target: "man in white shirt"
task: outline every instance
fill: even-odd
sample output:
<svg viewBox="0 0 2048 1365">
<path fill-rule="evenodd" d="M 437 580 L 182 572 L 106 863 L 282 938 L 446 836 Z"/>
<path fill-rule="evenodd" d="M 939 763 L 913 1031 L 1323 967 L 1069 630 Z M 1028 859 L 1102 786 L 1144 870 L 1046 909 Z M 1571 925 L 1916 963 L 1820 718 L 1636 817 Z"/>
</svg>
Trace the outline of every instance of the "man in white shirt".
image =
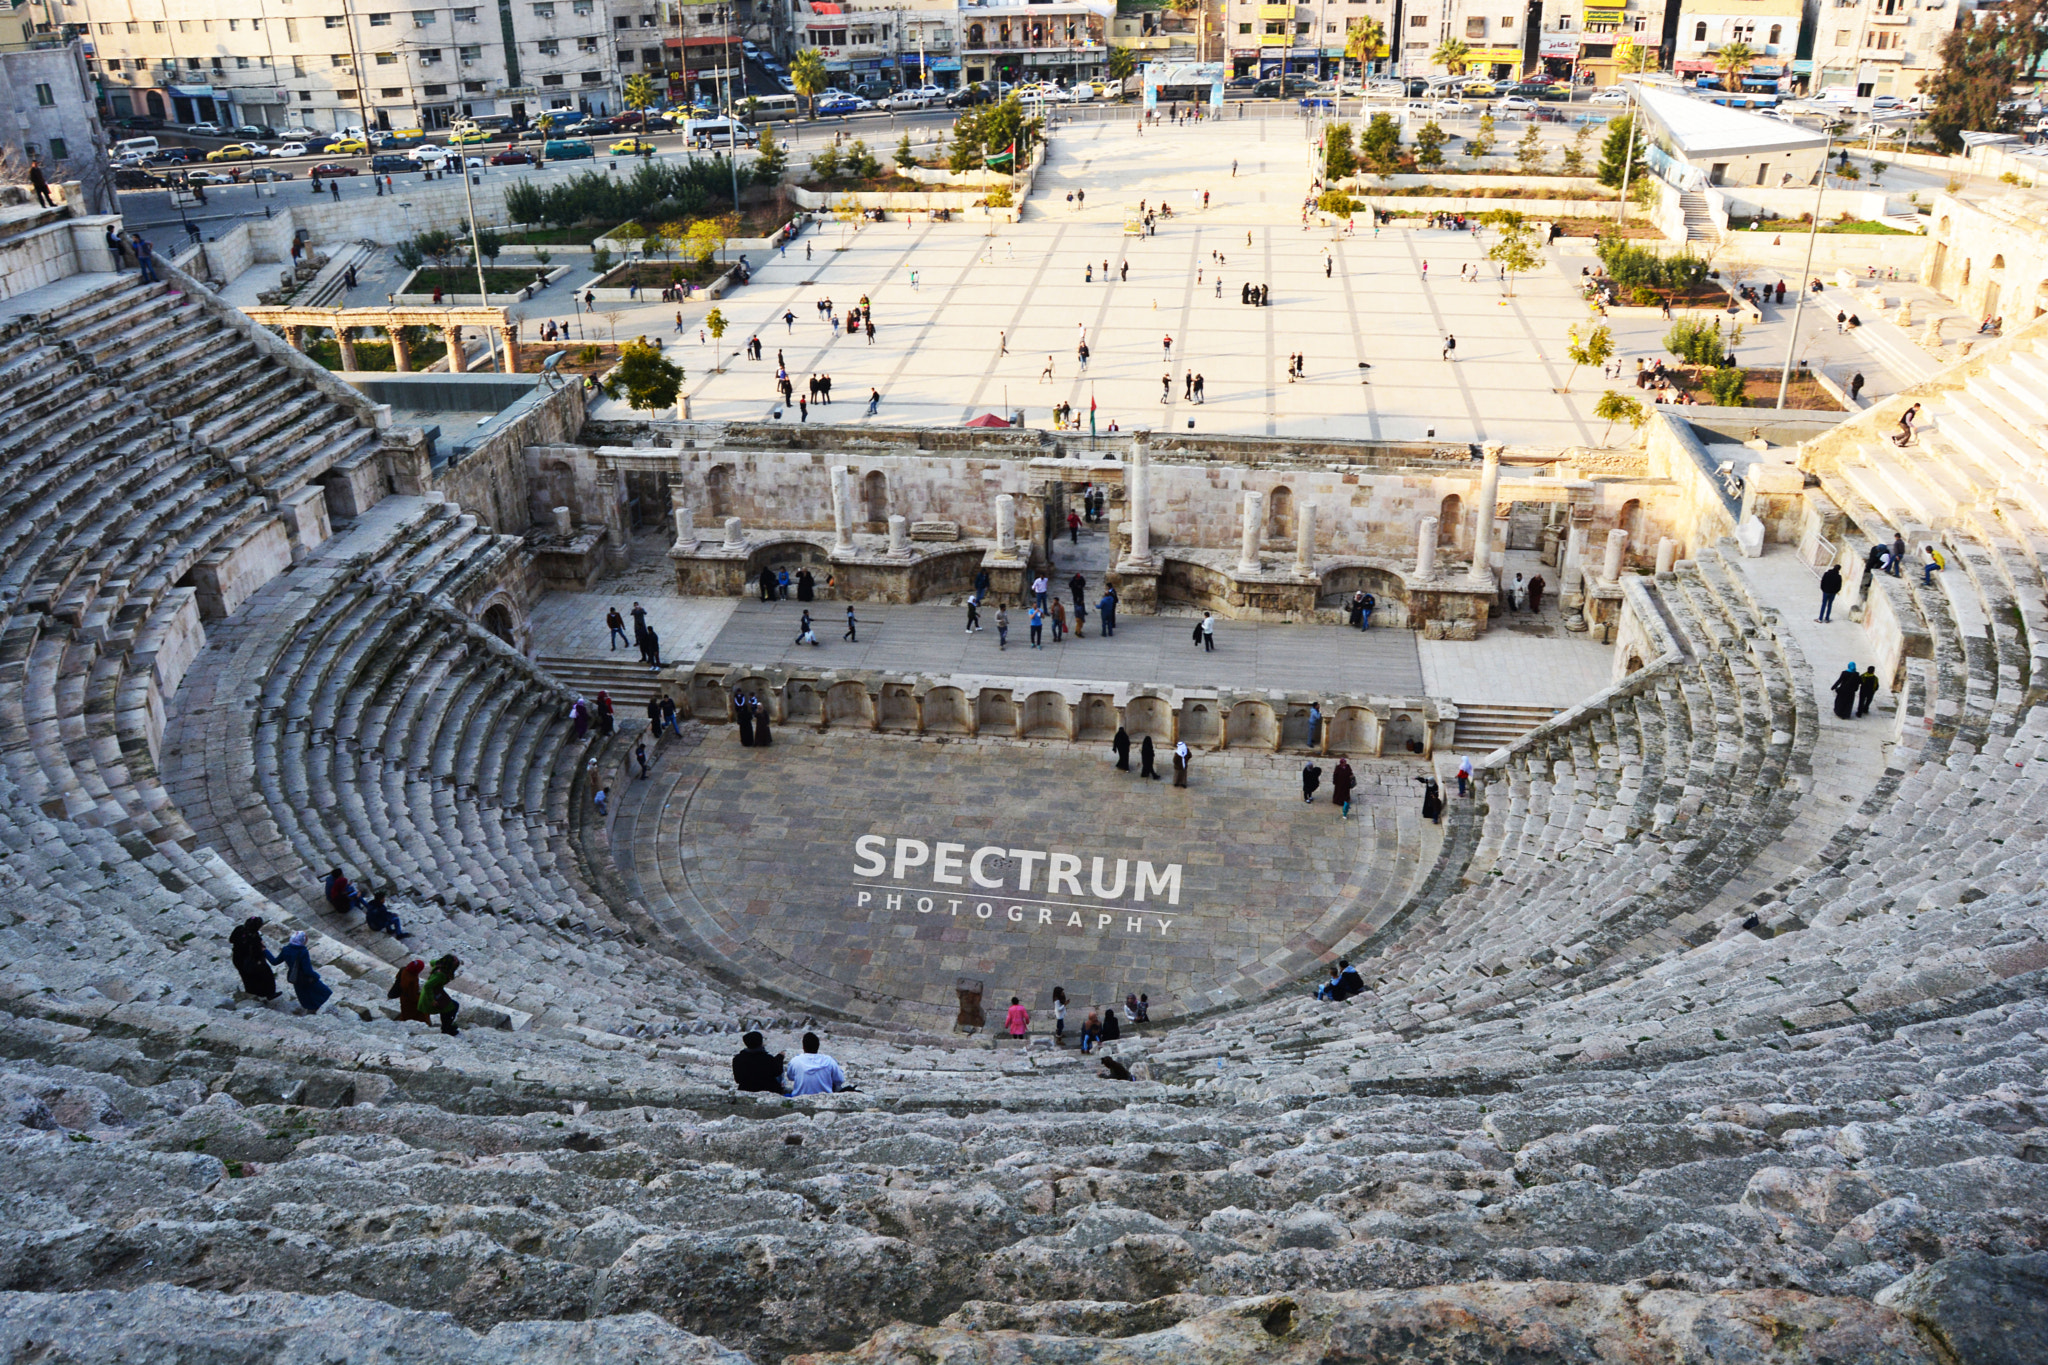
<svg viewBox="0 0 2048 1365">
<path fill-rule="evenodd" d="M 816 1033 L 806 1032 L 801 1040 L 802 1054 L 787 1063 L 787 1074 L 790 1084 L 788 1094 L 793 1096 L 834 1093 L 846 1088 L 846 1077 L 840 1065 L 830 1056 L 819 1052 L 820 1041 Z"/>
</svg>

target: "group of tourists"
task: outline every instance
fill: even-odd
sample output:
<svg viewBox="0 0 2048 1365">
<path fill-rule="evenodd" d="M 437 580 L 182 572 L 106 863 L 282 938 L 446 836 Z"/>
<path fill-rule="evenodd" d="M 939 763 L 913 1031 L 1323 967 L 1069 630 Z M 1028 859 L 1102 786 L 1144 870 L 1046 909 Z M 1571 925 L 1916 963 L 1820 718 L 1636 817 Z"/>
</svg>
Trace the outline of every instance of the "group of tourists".
<svg viewBox="0 0 2048 1365">
<path fill-rule="evenodd" d="M 827 1094 L 859 1089 L 848 1082 L 843 1068 L 834 1058 L 821 1052 L 821 1040 L 814 1031 L 802 1035 L 800 1055 L 792 1059 L 784 1053 L 768 1054 L 760 1031 L 749 1031 L 742 1035 L 743 1049 L 731 1059 L 735 1085 L 740 1091 L 788 1096 Z"/>
<path fill-rule="evenodd" d="M 1123 1021 L 1135 1024 L 1149 1022 L 1149 997 L 1146 992 L 1126 994 L 1121 1023 L 1115 1003 L 1091 1008 L 1080 1027 L 1078 1039 L 1081 1053 L 1092 1053 L 1103 1042 L 1120 1040 Z M 1008 1037 L 1020 1040 L 1028 1037 L 1032 1013 L 1017 996 L 1012 996 L 1004 1019 L 1004 1030 Z M 1069 1001 L 1063 986 L 1055 986 L 1052 991 L 1053 1011 L 1053 1039 L 1055 1047 L 1064 1047 Z"/>
<path fill-rule="evenodd" d="M 1172 752 L 1173 786 L 1186 789 L 1191 768 L 1192 752 L 1184 739 L 1175 742 Z M 1148 734 L 1142 736 L 1139 748 L 1140 764 L 1138 776 L 1159 781 L 1162 776 L 1156 770 L 1156 751 L 1153 738 Z M 1120 724 L 1110 744 L 1116 757 L 1115 767 L 1118 771 L 1130 772 L 1131 740 L 1126 728 Z"/>
<path fill-rule="evenodd" d="M 632 643 L 639 655 L 641 662 L 647 664 L 651 670 L 658 670 L 661 665 L 659 636 L 655 628 L 647 622 L 645 609 L 636 601 L 631 606 L 632 630 Z M 614 651 L 626 637 L 624 619 L 615 606 L 608 609 L 606 617 L 610 646 Z"/>
<path fill-rule="evenodd" d="M 1042 574 L 1031 582 L 1031 600 L 1025 610 L 1031 648 L 1043 648 L 1045 629 L 1050 626 L 1054 643 L 1061 643 L 1069 632 L 1069 612 L 1064 602 L 1052 593 L 1050 581 Z M 1077 571 L 1067 583 L 1072 601 L 1071 632 L 1076 639 L 1084 635 L 1088 617 L 1085 575 Z M 974 589 L 966 601 L 967 614 L 964 633 L 982 632 L 981 609 L 990 592 L 991 580 L 985 569 L 977 574 Z M 1104 638 L 1114 636 L 1118 598 L 1114 588 L 1109 586 L 1095 604 Z M 1006 606 L 998 605 L 993 618 L 1000 650 L 1006 650 L 1011 619 Z"/>
<path fill-rule="evenodd" d="M 756 577 L 761 601 L 790 600 L 793 590 L 797 601 L 808 602 L 816 600 L 817 581 L 809 569 L 801 567 L 793 574 L 786 566 L 779 569 L 764 565 Z M 835 583 L 829 575 L 826 586 L 830 589 Z"/>
</svg>

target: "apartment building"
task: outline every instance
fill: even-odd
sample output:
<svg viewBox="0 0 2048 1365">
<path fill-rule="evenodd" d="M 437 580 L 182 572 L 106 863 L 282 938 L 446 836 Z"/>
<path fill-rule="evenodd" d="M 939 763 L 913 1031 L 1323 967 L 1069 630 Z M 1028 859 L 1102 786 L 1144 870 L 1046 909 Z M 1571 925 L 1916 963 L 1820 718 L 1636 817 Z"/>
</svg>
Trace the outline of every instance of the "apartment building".
<svg viewBox="0 0 2048 1365">
<path fill-rule="evenodd" d="M 1115 0 L 967 0 L 959 0 L 958 13 L 962 78 L 966 83 L 994 78 L 1006 81 L 1056 80 L 1062 83 L 1104 78 Z"/>
<path fill-rule="evenodd" d="M 31 161 L 40 161 L 49 182 L 79 181 L 91 212 L 112 212 L 114 200 L 105 160 L 106 139 L 93 103 L 81 43 L 58 34 L 38 34 L 33 20 L 21 18 L 0 23 L 0 107 L 13 115 L 0 130 L 0 159 L 10 180 L 23 184 Z"/>
<path fill-rule="evenodd" d="M 180 123 L 214 121 L 326 132 L 356 126 L 392 129 L 444 127 L 462 115 L 531 117 L 550 109 L 619 110 L 619 68 L 611 14 L 603 0 L 515 0 L 381 9 L 389 0 L 52 0 L 51 9 L 90 43 L 87 59 L 109 117 L 148 116 Z"/>
<path fill-rule="evenodd" d="M 1629 46 L 1656 54 L 1661 68 L 1668 7 L 1675 9 L 1679 0 L 1634 0 L 1603 4 L 1595 0 L 1551 0 L 1543 6 L 1537 54 L 1543 76 L 1581 86 L 1610 86 L 1620 77 L 1619 54 Z"/>
<path fill-rule="evenodd" d="M 1227 0 L 1205 0 L 1201 14 L 1181 15 L 1165 9 L 1146 9 L 1116 13 L 1112 22 L 1110 45 L 1131 51 L 1139 65 L 1151 60 L 1182 64 L 1215 59 L 1225 32 Z"/>
<path fill-rule="evenodd" d="M 1802 32 L 1803 0 L 1699 0 L 1685 6 L 1679 16 L 1671 70 L 1685 80 L 1711 88 L 1727 84 L 1719 54 L 1728 46 L 1739 43 L 1751 53 L 1751 61 L 1737 79 L 1741 89 L 1763 93 L 1790 93 Z"/>
<path fill-rule="evenodd" d="M 1923 82 L 1941 67 L 1940 43 L 1959 23 L 1964 10 L 1960 0 L 1821 0 L 1813 38 L 1811 93 L 1850 87 L 1859 98 L 1880 95 L 1910 96 L 1919 92 Z"/>
<path fill-rule="evenodd" d="M 1286 3 L 1263 3 L 1258 0 L 1228 0 L 1223 15 L 1228 64 L 1233 77 L 1269 77 L 1291 73 L 1322 77 L 1336 74 L 1343 60 L 1348 30 L 1358 21 L 1369 17 L 1379 23 L 1392 42 L 1401 0 L 1296 0 Z"/>
<path fill-rule="evenodd" d="M 914 87 L 922 82 L 946 86 L 959 85 L 963 67 L 960 12 L 952 0 L 797 0 L 780 47 L 790 56 L 807 48 L 819 52 L 835 85 L 843 89 L 867 83 Z"/>
</svg>

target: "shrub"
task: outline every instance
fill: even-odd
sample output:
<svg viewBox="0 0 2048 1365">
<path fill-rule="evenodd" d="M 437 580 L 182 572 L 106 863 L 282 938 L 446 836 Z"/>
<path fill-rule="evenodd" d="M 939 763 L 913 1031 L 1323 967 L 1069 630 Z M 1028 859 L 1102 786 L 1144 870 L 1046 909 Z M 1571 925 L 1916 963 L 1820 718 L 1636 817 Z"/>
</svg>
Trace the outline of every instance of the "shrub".
<svg viewBox="0 0 2048 1365">
<path fill-rule="evenodd" d="M 1684 362 L 1701 367 L 1717 366 L 1728 352 L 1729 344 L 1723 335 L 1719 317 L 1710 322 L 1699 319 L 1687 318 L 1676 322 L 1663 339 L 1664 349 Z"/>
<path fill-rule="evenodd" d="M 994 208 L 1004 208 L 1011 207 L 1015 201 L 1011 188 L 1006 185 L 989 188 L 985 201 L 988 206 Z"/>
<path fill-rule="evenodd" d="M 1326 131 L 1324 149 L 1324 180 L 1334 182 L 1354 174 L 1359 161 L 1353 147 L 1353 130 L 1349 124 L 1334 123 Z"/>
<path fill-rule="evenodd" d="M 1745 392 L 1746 376 L 1740 368 L 1723 366 L 1715 369 L 1707 376 L 1704 387 L 1717 405 L 1728 407 L 1746 406 L 1747 402 Z"/>
<path fill-rule="evenodd" d="M 1316 207 L 1321 211 L 1333 214 L 1347 216 L 1357 213 L 1367 206 L 1363 202 L 1339 190 L 1327 190 L 1316 200 Z"/>
<path fill-rule="evenodd" d="M 683 371 L 664 357 L 655 345 L 638 341 L 630 341 L 622 348 L 620 362 L 601 387 L 607 396 L 615 398 L 625 394 L 632 408 L 646 410 L 674 406 L 684 375 Z"/>
</svg>

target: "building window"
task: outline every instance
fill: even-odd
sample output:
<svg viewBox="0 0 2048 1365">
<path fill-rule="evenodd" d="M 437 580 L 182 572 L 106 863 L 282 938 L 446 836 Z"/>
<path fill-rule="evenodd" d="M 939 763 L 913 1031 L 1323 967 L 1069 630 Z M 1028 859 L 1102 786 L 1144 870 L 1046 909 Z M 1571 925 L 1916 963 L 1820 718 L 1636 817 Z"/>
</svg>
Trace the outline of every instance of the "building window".
<svg viewBox="0 0 2048 1365">
<path fill-rule="evenodd" d="M 535 18 L 552 20 L 555 16 L 555 6 L 551 3 L 539 3 L 532 6 Z"/>
<path fill-rule="evenodd" d="M 586 71 L 581 74 L 581 80 L 583 84 L 596 84 L 602 82 L 602 73 L 598 71 Z"/>
<path fill-rule="evenodd" d="M 485 88 L 485 83 L 481 81 L 464 81 L 463 85 L 465 93 L 482 93 Z"/>
<path fill-rule="evenodd" d="M 403 88 L 384 87 L 380 89 L 380 97 L 386 99 L 395 99 L 402 98 L 404 92 Z"/>
<path fill-rule="evenodd" d="M 210 61 L 212 69 L 216 72 L 220 72 L 224 70 L 224 60 L 220 57 L 213 57 Z"/>
<path fill-rule="evenodd" d="M 379 52 L 374 54 L 374 63 L 380 66 L 397 64 L 398 55 L 393 52 Z"/>
<path fill-rule="evenodd" d="M 1840 47 L 1845 47 L 1850 45 L 1852 40 L 1852 30 L 1844 29 L 1837 30 L 1836 45 Z"/>
<path fill-rule="evenodd" d="M 1642 33 L 1647 31 L 1647 16 L 1643 15 L 1632 16 L 1631 25 L 1631 31 L 1635 33 Z"/>
<path fill-rule="evenodd" d="M 593 14 L 594 6 L 587 2 L 577 3 L 572 6 L 573 14 L 580 17 L 587 17 Z"/>
<path fill-rule="evenodd" d="M 39 83 L 34 86 L 38 104 L 43 107 L 52 107 L 55 103 L 54 92 L 52 86 L 46 83 Z"/>
<path fill-rule="evenodd" d="M 1414 13 L 1409 16 L 1409 21 L 1411 28 L 1426 28 L 1428 24 L 1428 15 L 1421 13 Z"/>
<path fill-rule="evenodd" d="M 432 65 L 441 63 L 443 54 L 441 49 L 424 49 L 419 54 L 419 60 L 422 65 Z"/>
<path fill-rule="evenodd" d="M 186 69 L 196 71 L 201 69 L 201 63 L 199 58 L 186 58 Z"/>
<path fill-rule="evenodd" d="M 237 70 L 245 70 L 250 68 L 250 60 L 246 57 L 236 57 Z"/>
<path fill-rule="evenodd" d="M 342 28 L 344 25 L 342 16 L 329 15 L 324 17 L 324 27 L 329 30 Z"/>
<path fill-rule="evenodd" d="M 1503 30 L 1511 30 L 1515 25 L 1515 19 L 1513 15 L 1502 17 L 1499 27 Z"/>
<path fill-rule="evenodd" d="M 537 43 L 539 54 L 550 56 L 559 55 L 559 44 L 557 40 L 541 40 Z"/>
<path fill-rule="evenodd" d="M 422 87 L 424 95 L 432 97 L 446 96 L 448 88 L 446 84 L 429 84 Z"/>
<path fill-rule="evenodd" d="M 563 84 L 563 77 L 557 73 L 553 75 L 547 75 L 542 78 L 542 84 L 545 86 L 559 86 Z"/>
<path fill-rule="evenodd" d="M 189 32 L 189 21 L 184 20 L 177 21 L 179 34 L 185 33 Z"/>
<path fill-rule="evenodd" d="M 641 58 L 642 64 L 651 68 L 660 67 L 662 56 L 660 48 L 647 48 L 641 50 Z"/>
<path fill-rule="evenodd" d="M 337 100 L 343 102 L 355 102 L 359 92 L 355 89 L 340 89 L 336 93 Z"/>
<path fill-rule="evenodd" d="M 130 34 L 135 34 L 139 32 L 139 24 L 135 21 L 127 21 L 125 24 L 125 31 Z"/>
<path fill-rule="evenodd" d="M 1237 32 L 1241 35 L 1250 35 L 1252 31 L 1252 25 L 1248 22 L 1240 22 L 1237 27 Z"/>
<path fill-rule="evenodd" d="M 1337 32 L 1337 26 L 1335 22 L 1326 22 L 1325 27 L 1326 34 L 1333 34 Z"/>
<path fill-rule="evenodd" d="M 65 160 L 69 152 L 66 140 L 60 137 L 51 137 L 49 145 L 50 153 L 53 159 L 60 161 Z"/>
<path fill-rule="evenodd" d="M 459 59 L 466 64 L 470 64 L 480 59 L 481 55 L 481 45 L 468 45 L 458 48 Z"/>
<path fill-rule="evenodd" d="M 165 21 L 152 21 L 152 31 L 156 33 L 164 33 L 166 29 Z"/>
<path fill-rule="evenodd" d="M 312 100 L 312 95 L 310 91 L 302 90 L 296 93 L 300 103 L 310 103 Z"/>
<path fill-rule="evenodd" d="M 1706 22 L 1702 21 L 1696 24 L 1694 41 L 1698 43 L 1705 43 L 1707 40 L 1707 26 Z"/>
<path fill-rule="evenodd" d="M 1783 31 L 1783 26 L 1779 24 L 1773 24 L 1769 30 L 1768 45 L 1774 47 L 1781 43 Z"/>
<path fill-rule="evenodd" d="M 592 37 L 578 38 L 578 50 L 587 53 L 594 53 L 598 51 L 598 43 L 596 38 Z"/>
<path fill-rule="evenodd" d="M 294 17 L 285 19 L 287 41 L 296 42 L 299 37 L 297 21 Z"/>
<path fill-rule="evenodd" d="M 413 11 L 413 22 L 415 27 L 425 27 L 432 26 L 436 21 L 436 14 L 432 11 Z"/>
<path fill-rule="evenodd" d="M 654 28 L 658 26 L 658 16 L 651 14 L 643 14 L 639 16 L 639 26 L 643 28 Z"/>
<path fill-rule="evenodd" d="M 228 28 L 230 32 L 239 31 L 240 20 L 232 18 L 228 20 Z"/>
<path fill-rule="evenodd" d="M 1464 35 L 1466 39 L 1483 39 L 1486 34 L 1486 20 L 1482 17 L 1468 17 L 1465 21 L 1465 30 Z"/>
<path fill-rule="evenodd" d="M 631 27 L 631 18 L 628 16 L 621 15 L 615 17 L 614 21 L 615 29 L 627 29 Z"/>
<path fill-rule="evenodd" d="M 477 21 L 477 9 L 472 7 L 453 9 L 452 16 L 454 22 L 463 23 L 473 23 Z"/>
<path fill-rule="evenodd" d="M 330 57 L 330 63 L 332 68 L 348 68 L 352 62 L 348 54 L 335 54 Z"/>
</svg>

